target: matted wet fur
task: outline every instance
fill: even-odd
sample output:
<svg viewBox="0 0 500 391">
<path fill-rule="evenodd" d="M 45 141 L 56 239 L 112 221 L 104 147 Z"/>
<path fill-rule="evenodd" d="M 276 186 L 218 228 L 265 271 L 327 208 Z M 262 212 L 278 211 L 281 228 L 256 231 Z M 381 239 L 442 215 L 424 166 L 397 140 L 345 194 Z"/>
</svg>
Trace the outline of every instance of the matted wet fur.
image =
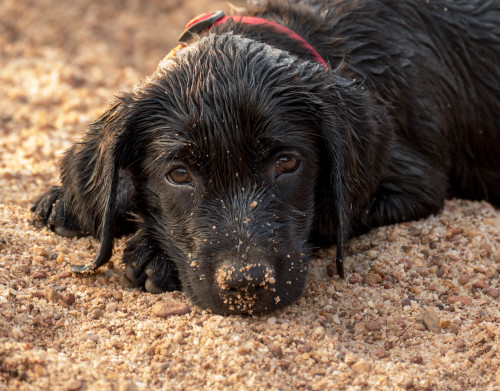
<svg viewBox="0 0 500 391">
<path fill-rule="evenodd" d="M 181 289 L 198 305 L 218 313 L 249 313 L 277 309 L 298 300 L 306 282 L 309 256 L 313 247 L 337 243 L 340 261 L 345 240 L 373 227 L 423 217 L 439 211 L 447 197 L 482 198 L 500 207 L 500 3 L 496 0 L 372 0 L 295 2 L 271 1 L 264 10 L 250 12 L 286 26 L 307 40 L 331 66 L 331 71 L 312 61 L 310 52 L 270 27 L 229 22 L 203 33 L 171 59 L 162 62 L 156 72 L 132 92 L 123 94 L 115 103 L 66 154 L 61 167 L 62 185 L 54 187 L 34 205 L 34 223 L 66 236 L 92 234 L 102 242 L 92 268 L 102 266 L 111 256 L 114 236 L 133 231 L 123 255 L 128 278 L 152 292 Z"/>
</svg>

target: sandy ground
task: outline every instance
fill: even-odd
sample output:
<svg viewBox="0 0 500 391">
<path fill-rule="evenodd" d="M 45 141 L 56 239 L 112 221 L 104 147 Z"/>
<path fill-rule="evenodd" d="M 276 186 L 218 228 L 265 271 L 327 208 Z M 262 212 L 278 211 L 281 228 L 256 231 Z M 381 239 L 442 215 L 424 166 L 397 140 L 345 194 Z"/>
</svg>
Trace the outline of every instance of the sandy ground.
<svg viewBox="0 0 500 391">
<path fill-rule="evenodd" d="M 93 238 L 67 239 L 32 227 L 29 206 L 51 184 L 57 183 L 60 155 L 104 109 L 117 91 L 129 89 L 143 79 L 173 45 L 187 19 L 201 12 L 228 7 L 213 1 L 149 0 L 110 1 L 2 0 L 0 4 L 0 390 L 186 390 L 190 389 L 357 390 L 500 390 L 500 314 L 499 310 L 500 212 L 486 203 L 457 200 L 448 201 L 442 214 L 415 222 L 380 228 L 349 243 L 346 281 L 327 276 L 333 250 L 324 249 L 313 259 L 307 292 L 297 304 L 268 316 L 226 317 L 212 315 L 192 305 L 181 292 L 152 295 L 128 286 L 120 262 L 124 241 L 120 239 L 111 266 L 87 278 L 73 276 L 68 270 L 71 263 L 90 263 L 99 245 Z M 175 308 L 185 315 L 172 315 Z"/>
</svg>

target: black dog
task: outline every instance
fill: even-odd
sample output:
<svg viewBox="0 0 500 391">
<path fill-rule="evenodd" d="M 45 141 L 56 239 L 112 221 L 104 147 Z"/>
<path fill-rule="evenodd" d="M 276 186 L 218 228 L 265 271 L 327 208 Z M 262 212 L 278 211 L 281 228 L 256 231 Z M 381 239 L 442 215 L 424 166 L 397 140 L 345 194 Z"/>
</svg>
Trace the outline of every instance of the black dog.
<svg viewBox="0 0 500 391">
<path fill-rule="evenodd" d="M 125 251 L 126 275 L 151 293 L 182 288 L 196 304 L 219 313 L 259 312 L 285 306 L 299 299 L 306 280 L 310 251 L 315 246 L 337 243 L 340 273 L 343 245 L 347 238 L 376 226 L 419 218 L 439 211 L 448 196 L 484 199 L 500 207 L 500 2 L 496 0 L 333 0 L 322 3 L 270 1 L 266 8 L 252 14 L 276 23 L 248 23 L 236 17 L 209 28 L 204 20 L 187 46 L 161 63 L 157 71 L 137 89 L 122 96 L 66 155 L 61 166 L 62 186 L 53 188 L 34 205 L 34 223 L 66 236 L 90 234 L 100 238 L 102 245 L 91 269 L 104 265 L 111 255 L 114 236 L 134 230 Z M 218 18 L 217 14 L 208 18 L 208 25 Z M 324 58 L 330 69 L 320 63 Z"/>
</svg>

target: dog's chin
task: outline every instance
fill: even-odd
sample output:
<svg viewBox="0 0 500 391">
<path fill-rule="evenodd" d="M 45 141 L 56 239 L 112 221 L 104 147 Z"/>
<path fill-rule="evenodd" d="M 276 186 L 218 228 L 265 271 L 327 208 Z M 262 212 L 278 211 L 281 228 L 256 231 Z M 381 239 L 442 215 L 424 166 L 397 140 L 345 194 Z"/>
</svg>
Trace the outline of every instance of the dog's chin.
<svg viewBox="0 0 500 391">
<path fill-rule="evenodd" d="M 302 295 L 305 285 L 305 281 L 295 283 L 292 290 L 288 284 L 284 284 L 280 287 L 281 284 L 277 283 L 275 288 L 255 290 L 251 289 L 245 290 L 233 291 L 224 290 L 214 286 L 202 289 L 197 292 L 186 290 L 186 292 L 192 301 L 198 306 L 212 313 L 222 315 L 249 315 L 273 312 L 296 302 Z"/>
</svg>

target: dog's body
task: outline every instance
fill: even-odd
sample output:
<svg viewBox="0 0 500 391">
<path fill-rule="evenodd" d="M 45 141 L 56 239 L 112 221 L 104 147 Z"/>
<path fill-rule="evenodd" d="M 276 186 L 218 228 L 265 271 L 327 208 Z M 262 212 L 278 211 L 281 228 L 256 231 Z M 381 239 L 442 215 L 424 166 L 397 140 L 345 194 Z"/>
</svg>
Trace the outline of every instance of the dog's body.
<svg viewBox="0 0 500 391">
<path fill-rule="evenodd" d="M 316 63 L 308 50 L 271 27 L 228 22 L 203 33 L 176 55 L 162 63 L 154 75 L 130 94 L 125 94 L 66 155 L 62 164 L 62 186 L 51 189 L 34 207 L 36 225 L 47 225 L 62 235 L 91 234 L 101 239 L 101 249 L 95 261 L 95 268 L 110 259 L 114 235 L 134 230 L 124 254 L 129 279 L 153 292 L 183 288 L 194 302 L 221 314 L 270 310 L 292 303 L 300 297 L 306 280 L 308 259 L 312 246 L 337 243 L 340 256 L 345 239 L 373 227 L 423 217 L 439 211 L 448 196 L 485 199 L 500 207 L 500 3 L 496 0 L 334 0 L 322 2 L 272 2 L 256 15 L 286 26 L 307 40 L 330 65 L 331 71 Z"/>
</svg>

